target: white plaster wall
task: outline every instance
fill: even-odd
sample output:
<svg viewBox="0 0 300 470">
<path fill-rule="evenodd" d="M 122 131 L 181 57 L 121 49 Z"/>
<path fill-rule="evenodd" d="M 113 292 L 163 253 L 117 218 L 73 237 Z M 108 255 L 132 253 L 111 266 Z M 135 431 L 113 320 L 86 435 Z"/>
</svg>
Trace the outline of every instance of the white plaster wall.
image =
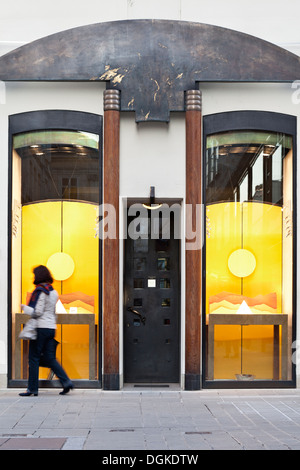
<svg viewBox="0 0 300 470">
<path fill-rule="evenodd" d="M 135 124 L 135 113 L 122 113 L 120 125 L 120 195 L 123 197 L 134 197 L 138 198 L 149 197 L 150 191 L 150 186 L 155 186 L 155 193 L 158 198 L 183 198 L 185 194 L 185 118 L 183 113 L 173 114 L 169 123 L 153 122 Z"/>
</svg>

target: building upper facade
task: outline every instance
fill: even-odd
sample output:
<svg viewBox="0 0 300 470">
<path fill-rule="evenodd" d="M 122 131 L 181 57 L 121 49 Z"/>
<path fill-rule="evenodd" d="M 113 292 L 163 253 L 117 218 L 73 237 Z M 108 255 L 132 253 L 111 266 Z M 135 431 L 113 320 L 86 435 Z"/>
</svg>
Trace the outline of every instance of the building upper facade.
<svg viewBox="0 0 300 470">
<path fill-rule="evenodd" d="M 196 23 L 168 20 L 127 20 L 88 25 L 64 31 L 38 40 L 23 46 L 3 56 L 0 60 L 0 81 L 106 81 L 108 88 L 121 90 L 121 111 L 136 111 L 136 121 L 169 121 L 169 111 L 184 111 L 184 91 L 198 88 L 201 82 L 294 82 L 300 75 L 300 58 L 286 50 L 258 38 L 224 28 Z"/>
</svg>

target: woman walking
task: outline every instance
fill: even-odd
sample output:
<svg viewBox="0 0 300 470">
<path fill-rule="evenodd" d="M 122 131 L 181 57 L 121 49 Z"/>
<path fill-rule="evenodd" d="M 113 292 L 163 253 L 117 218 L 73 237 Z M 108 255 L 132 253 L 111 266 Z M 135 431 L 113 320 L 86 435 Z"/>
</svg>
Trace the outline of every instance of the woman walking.
<svg viewBox="0 0 300 470">
<path fill-rule="evenodd" d="M 22 310 L 36 320 L 37 332 L 37 338 L 34 340 L 30 340 L 29 347 L 29 378 L 27 391 L 19 394 L 21 396 L 38 396 L 38 389 L 39 367 L 41 355 L 43 352 L 43 363 L 52 370 L 61 382 L 63 389 L 59 394 L 63 395 L 73 389 L 73 384 L 62 367 L 56 359 L 55 354 L 54 339 L 56 328 L 56 317 L 55 308 L 58 298 L 58 294 L 52 285 L 53 279 L 51 274 L 47 267 L 40 265 L 33 270 L 34 276 L 34 283 L 36 287 L 32 294 L 28 305 L 21 305 Z"/>
</svg>

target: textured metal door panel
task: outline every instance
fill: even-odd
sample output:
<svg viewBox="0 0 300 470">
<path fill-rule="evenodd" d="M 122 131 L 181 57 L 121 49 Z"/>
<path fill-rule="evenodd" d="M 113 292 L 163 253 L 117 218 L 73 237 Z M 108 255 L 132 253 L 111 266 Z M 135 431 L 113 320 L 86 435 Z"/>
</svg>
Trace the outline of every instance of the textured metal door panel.
<svg viewBox="0 0 300 470">
<path fill-rule="evenodd" d="M 125 246 L 124 335 L 124 362 L 125 382 L 151 383 L 174 382 L 179 382 L 179 317 L 180 295 L 179 272 L 179 241 L 171 235 L 171 239 L 154 239 L 150 236 L 146 239 L 131 240 L 127 238 Z M 173 223 L 170 231 L 173 232 Z"/>
</svg>

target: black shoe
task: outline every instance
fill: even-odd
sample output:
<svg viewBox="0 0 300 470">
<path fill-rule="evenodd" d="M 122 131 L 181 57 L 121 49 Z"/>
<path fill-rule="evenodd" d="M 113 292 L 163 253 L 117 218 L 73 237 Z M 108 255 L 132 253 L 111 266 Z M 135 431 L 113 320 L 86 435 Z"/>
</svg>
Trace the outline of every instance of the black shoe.
<svg viewBox="0 0 300 470">
<path fill-rule="evenodd" d="M 58 394 L 63 395 L 64 395 L 68 393 L 68 392 L 74 388 L 74 387 L 73 385 L 69 385 L 69 386 L 63 388 L 63 391 Z"/>
<path fill-rule="evenodd" d="M 24 393 L 19 393 L 19 396 L 23 396 L 24 397 L 34 395 L 34 396 L 38 396 L 38 393 L 26 392 L 22 392 Z"/>
</svg>

